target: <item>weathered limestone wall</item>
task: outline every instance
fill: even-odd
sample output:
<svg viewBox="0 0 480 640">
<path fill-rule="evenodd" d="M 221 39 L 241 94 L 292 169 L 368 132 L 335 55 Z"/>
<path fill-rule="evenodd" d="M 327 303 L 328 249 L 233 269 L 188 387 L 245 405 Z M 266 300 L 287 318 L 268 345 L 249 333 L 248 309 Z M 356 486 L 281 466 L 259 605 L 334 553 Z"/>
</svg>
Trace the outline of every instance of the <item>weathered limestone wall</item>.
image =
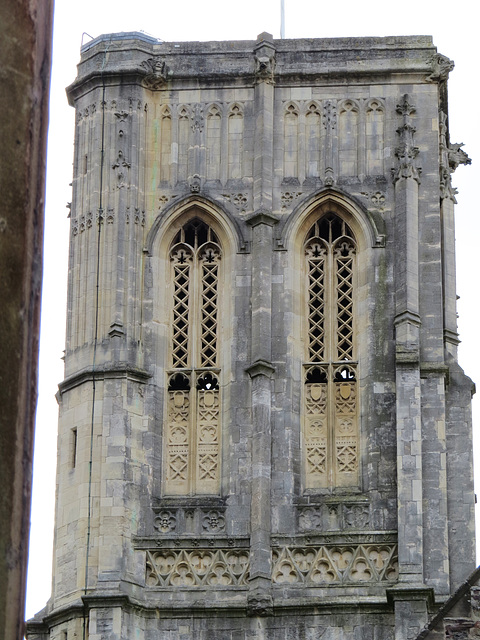
<svg viewBox="0 0 480 640">
<path fill-rule="evenodd" d="M 429 37 L 278 41 L 263 33 L 255 42 L 167 44 L 139 34 L 117 34 L 99 38 L 83 48 L 78 78 L 67 92 L 77 115 L 65 381 L 60 385 L 60 431 L 54 593 L 45 622 L 31 623 L 31 637 L 68 636 L 88 617 L 90 638 L 121 637 L 135 629 L 138 638 L 314 638 L 413 638 L 427 622 L 431 605 L 445 600 L 473 567 L 473 499 L 470 427 L 466 406 L 472 385 L 455 362 L 456 343 L 451 150 L 442 100 L 451 62 L 438 55 Z M 192 256 L 208 245 L 216 275 L 208 280 Z M 338 266 L 335 277 L 315 266 L 322 247 Z M 196 353 L 212 329 L 208 364 Z M 197 308 L 203 309 L 201 324 L 189 333 Z M 65 605 L 50 633 L 44 625 Z M 328 238 L 315 228 L 329 220 Z M 205 371 L 215 382 L 204 387 Z M 458 562 L 459 541 L 465 556 Z"/>
</svg>

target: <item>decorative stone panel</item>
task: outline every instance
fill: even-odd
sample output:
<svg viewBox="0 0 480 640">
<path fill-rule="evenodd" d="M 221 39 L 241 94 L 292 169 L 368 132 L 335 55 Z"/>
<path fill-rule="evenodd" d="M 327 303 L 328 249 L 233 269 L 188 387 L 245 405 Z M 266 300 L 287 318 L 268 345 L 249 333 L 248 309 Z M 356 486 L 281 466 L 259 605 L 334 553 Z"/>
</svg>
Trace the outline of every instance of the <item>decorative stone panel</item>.
<svg viewBox="0 0 480 640">
<path fill-rule="evenodd" d="M 361 544 L 359 545 L 310 546 L 304 547 L 281 547 L 272 551 L 272 582 L 276 584 L 308 584 L 312 585 L 329 584 L 388 582 L 397 581 L 398 569 L 397 544 Z"/>
<path fill-rule="evenodd" d="M 230 586 L 245 586 L 248 582 L 250 558 L 248 550 L 242 549 L 215 549 L 209 550 L 201 549 L 190 551 L 168 549 L 154 552 L 147 550 L 146 571 L 146 587 L 207 587 Z"/>
<path fill-rule="evenodd" d="M 363 502 L 329 502 L 323 504 L 300 507 L 298 511 L 298 522 L 300 531 L 335 531 L 349 529 L 353 529 L 362 530 L 370 528 L 370 507 L 369 503 Z"/>
<path fill-rule="evenodd" d="M 154 509 L 154 526 L 155 534 L 167 535 L 176 534 L 189 534 L 202 535 L 221 534 L 225 536 L 226 530 L 225 507 L 217 507 L 199 508 L 191 506 L 179 507 L 169 506 L 165 508 Z"/>
</svg>

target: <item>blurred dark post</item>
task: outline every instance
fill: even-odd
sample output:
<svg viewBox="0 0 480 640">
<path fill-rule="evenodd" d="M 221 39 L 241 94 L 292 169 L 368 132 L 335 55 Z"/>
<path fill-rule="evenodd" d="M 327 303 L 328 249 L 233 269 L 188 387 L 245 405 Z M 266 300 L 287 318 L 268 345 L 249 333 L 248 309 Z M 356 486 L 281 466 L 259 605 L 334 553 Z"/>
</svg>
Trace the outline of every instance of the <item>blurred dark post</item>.
<svg viewBox="0 0 480 640">
<path fill-rule="evenodd" d="M 30 510 L 34 422 L 37 396 L 37 376 L 42 265 L 46 147 L 52 37 L 53 0 L 4 0 L 0 5 L 0 323 L 0 635 L 3 640 L 16 640 L 23 637 L 23 627 Z"/>
</svg>

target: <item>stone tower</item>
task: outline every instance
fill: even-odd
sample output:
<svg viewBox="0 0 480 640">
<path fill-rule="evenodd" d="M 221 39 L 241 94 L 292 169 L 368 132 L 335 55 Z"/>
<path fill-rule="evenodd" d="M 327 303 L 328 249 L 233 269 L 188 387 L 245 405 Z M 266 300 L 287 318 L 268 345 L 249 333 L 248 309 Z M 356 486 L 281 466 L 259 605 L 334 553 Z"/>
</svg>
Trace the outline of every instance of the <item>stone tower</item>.
<svg viewBox="0 0 480 640">
<path fill-rule="evenodd" d="M 470 403 L 473 386 L 457 363 L 457 343 L 452 170 L 470 161 L 458 145 L 450 144 L 447 113 L 447 76 L 453 66 L 425 36 L 351 39 L 275 40 L 265 32 L 256 41 L 163 43 L 140 33 L 104 35 L 83 46 L 77 79 L 67 90 L 76 118 L 65 378 L 61 384 L 53 592 L 46 609 L 28 624 L 30 640 L 218 640 L 361 640 L 413 640 L 474 568 L 473 482 Z"/>
</svg>

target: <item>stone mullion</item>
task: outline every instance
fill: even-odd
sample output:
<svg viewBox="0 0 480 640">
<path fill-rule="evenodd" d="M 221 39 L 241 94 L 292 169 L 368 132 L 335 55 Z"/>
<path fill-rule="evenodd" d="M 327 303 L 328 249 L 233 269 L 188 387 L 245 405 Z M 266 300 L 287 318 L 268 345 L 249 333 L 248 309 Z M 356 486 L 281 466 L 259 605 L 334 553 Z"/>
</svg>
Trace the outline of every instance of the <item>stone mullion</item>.
<svg viewBox="0 0 480 640">
<path fill-rule="evenodd" d="M 395 277 L 396 299 L 396 372 L 397 406 L 397 467 L 399 538 L 399 580 L 423 582 L 423 555 L 422 522 L 423 518 L 422 467 L 421 461 L 422 445 L 420 397 L 421 399 L 419 357 L 419 333 L 420 323 L 418 311 L 418 203 L 417 199 L 418 187 L 415 180 L 402 178 L 396 185 L 396 272 Z"/>
<path fill-rule="evenodd" d="M 222 186 L 226 185 L 228 178 L 228 109 L 226 105 L 222 104 L 221 120 L 220 157 L 220 179 Z"/>
<path fill-rule="evenodd" d="M 117 347 L 112 355 L 119 359 L 123 359 L 125 355 L 118 350 L 120 340 L 125 337 L 124 321 L 125 307 L 124 303 L 125 297 L 125 283 L 126 234 L 125 223 L 127 207 L 132 210 L 132 200 L 136 200 L 135 195 L 131 193 L 131 189 L 124 189 L 118 189 L 113 211 L 114 219 L 113 223 L 104 223 L 104 230 L 113 237 L 106 244 L 106 248 L 110 248 L 108 269 L 111 270 L 111 284 L 110 315 L 108 325 L 106 329 L 111 338 L 120 338 L 114 341 L 112 346 Z M 133 158 L 133 121 L 136 117 L 130 108 L 129 114 L 122 123 L 116 122 L 117 118 L 111 118 L 112 136 L 116 138 L 117 146 L 123 145 L 123 154 L 127 161 L 131 163 L 129 178 L 132 184 L 138 185 L 137 169 L 138 165 L 138 158 Z M 105 211 L 104 220 L 109 213 Z"/>
<path fill-rule="evenodd" d="M 302 185 L 306 177 L 306 131 L 305 114 L 302 110 L 299 114 L 298 119 L 297 130 L 298 142 L 297 147 L 298 161 L 297 159 L 298 167 L 297 176 L 300 183 Z"/>
<path fill-rule="evenodd" d="M 272 394 L 271 377 L 274 371 L 271 361 L 272 323 L 272 261 L 273 225 L 276 220 L 271 216 L 261 213 L 250 220 L 252 231 L 252 363 L 247 370 L 252 380 L 252 466 L 250 523 L 251 535 L 250 605 L 253 610 L 271 608 L 271 553 L 270 548 L 271 526 L 271 474 L 272 418 Z"/>
<path fill-rule="evenodd" d="M 172 122 L 171 129 L 171 146 L 172 150 L 171 163 L 171 185 L 175 186 L 178 181 L 179 153 L 179 128 L 178 105 L 179 104 L 173 103 L 171 113 Z"/>
<path fill-rule="evenodd" d="M 397 451 L 397 483 L 399 582 L 420 586 L 424 581 L 423 561 L 423 501 L 421 388 L 419 358 L 420 345 L 419 286 L 419 260 L 418 193 L 419 171 L 414 163 L 418 151 L 413 142 L 414 127 L 410 123 L 410 117 L 415 111 L 405 95 L 401 104 L 397 106 L 397 112 L 403 116 L 402 125 L 397 131 L 401 141 L 396 150 L 398 165 L 394 174 L 395 192 L 395 291 L 396 391 Z"/>
<path fill-rule="evenodd" d="M 359 110 L 358 125 L 358 133 L 357 156 L 357 163 L 358 176 L 362 179 L 366 176 L 366 118 L 365 105 L 364 101 L 359 101 L 360 106 Z"/>
<path fill-rule="evenodd" d="M 267 71 L 268 77 L 263 71 L 257 75 L 254 95 L 255 109 L 254 165 L 253 202 L 255 211 L 263 210 L 272 211 L 273 199 L 273 150 L 274 98 L 273 70 L 275 57 L 275 50 L 272 42 L 259 39 L 259 43 L 256 48 L 255 53 L 257 68 L 262 64 Z"/>
</svg>

